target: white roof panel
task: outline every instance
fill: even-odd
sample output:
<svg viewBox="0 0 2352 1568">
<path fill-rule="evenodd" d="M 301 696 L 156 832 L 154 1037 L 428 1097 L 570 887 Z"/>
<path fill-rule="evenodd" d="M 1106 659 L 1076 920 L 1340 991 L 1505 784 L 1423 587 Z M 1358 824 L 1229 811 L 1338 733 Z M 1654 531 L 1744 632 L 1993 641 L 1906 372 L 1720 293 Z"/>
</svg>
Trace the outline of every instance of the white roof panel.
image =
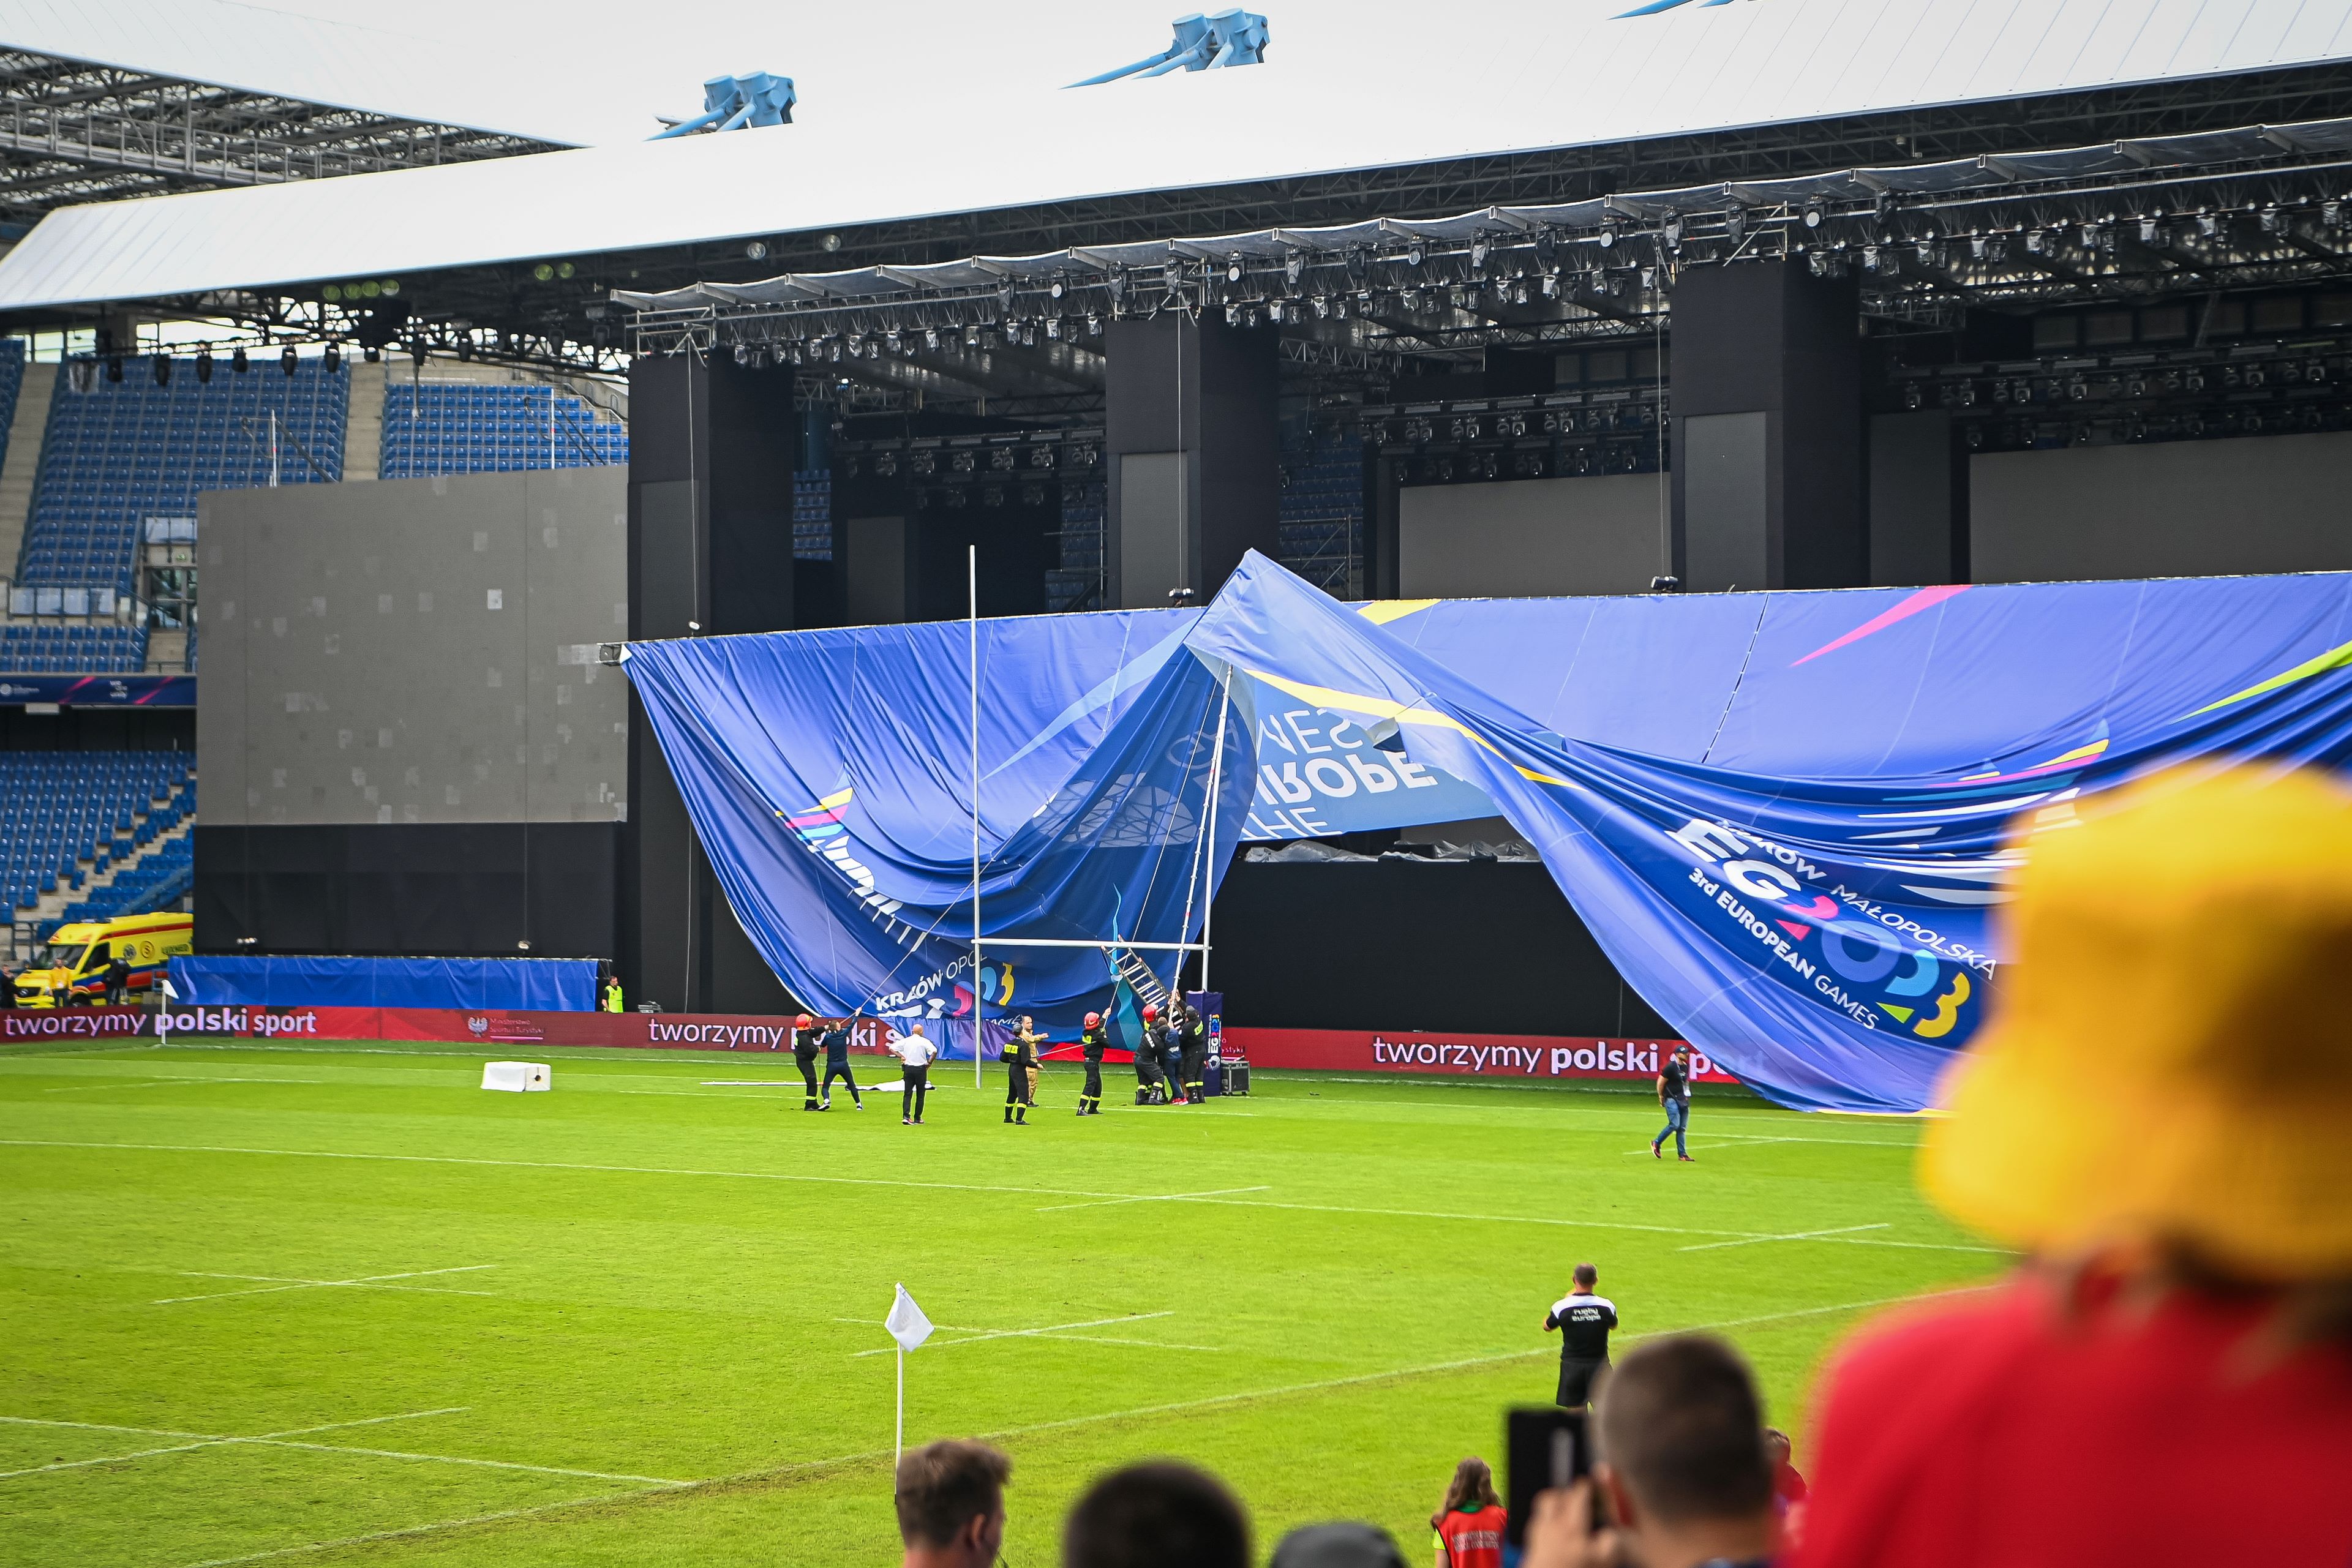
<svg viewBox="0 0 2352 1568">
<path fill-rule="evenodd" d="M 774 235 L 1147 191 L 1232 183 L 2315 63 L 2352 57 L 2352 0 L 1751 0 L 1620 18 L 1629 0 L 1464 0 L 1402 53 L 1392 26 L 1328 0 L 1297 0 L 1299 20 L 1277 10 L 1266 65 L 1062 91 L 1028 65 L 1018 77 L 971 72 L 845 99 L 802 85 L 800 124 L 268 187 L 145 199 L 53 212 L 0 265 L 0 309 L 101 302 Z"/>
</svg>

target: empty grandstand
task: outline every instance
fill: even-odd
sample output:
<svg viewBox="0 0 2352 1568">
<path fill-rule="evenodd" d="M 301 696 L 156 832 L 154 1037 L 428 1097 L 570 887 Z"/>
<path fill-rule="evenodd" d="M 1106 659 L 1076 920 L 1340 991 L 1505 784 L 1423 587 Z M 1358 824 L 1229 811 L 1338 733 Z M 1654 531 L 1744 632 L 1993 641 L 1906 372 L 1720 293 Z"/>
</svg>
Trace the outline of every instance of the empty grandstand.
<svg viewBox="0 0 2352 1568">
<path fill-rule="evenodd" d="M 212 363 L 142 357 L 90 365 L 89 373 L 62 379 L 51 406 L 39 476 L 16 579 L 19 587 L 103 588 L 122 595 L 133 591 L 133 552 L 147 518 L 193 517 L 199 491 L 255 485 L 332 482 L 341 478 L 349 381 L 317 358 L 289 361 L 290 371 L 256 365 L 215 375 Z"/>
<path fill-rule="evenodd" d="M 5 896 L 14 925 L 44 926 L 96 913 L 121 914 L 173 905 L 187 894 L 188 832 L 195 800 L 192 755 L 184 751 L 0 751 L 0 896 Z"/>
<path fill-rule="evenodd" d="M 37 622 L 0 624 L 0 673 L 28 674 L 75 674 L 137 670 L 144 666 L 148 637 L 144 626 L 110 625 L 46 624 Z"/>
<path fill-rule="evenodd" d="M 545 385 L 428 382 L 394 382 L 385 391 L 379 477 L 394 479 L 454 474 L 591 466 L 627 462 L 627 428 L 582 399 Z"/>
</svg>

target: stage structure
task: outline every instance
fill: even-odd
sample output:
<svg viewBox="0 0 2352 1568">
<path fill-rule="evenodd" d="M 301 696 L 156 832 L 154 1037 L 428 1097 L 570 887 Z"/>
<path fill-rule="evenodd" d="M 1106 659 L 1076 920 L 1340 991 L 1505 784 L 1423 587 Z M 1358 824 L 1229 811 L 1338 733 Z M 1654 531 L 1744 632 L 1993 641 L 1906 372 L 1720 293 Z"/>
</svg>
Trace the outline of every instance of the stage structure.
<svg viewBox="0 0 2352 1568">
<path fill-rule="evenodd" d="M 2084 799 L 2168 765 L 2245 758 L 2342 766 L 2352 746 L 2352 575 L 1576 600 L 1380 602 L 1353 611 L 1255 556 L 1206 609 L 631 643 L 625 664 L 729 899 L 756 946 L 798 995 L 823 1010 L 953 1019 L 1027 1011 L 1057 1027 L 1129 995 L 1097 945 L 1192 943 L 1233 850 L 1298 768 L 1391 823 L 1409 819 L 1416 776 L 1474 793 L 1531 842 L 1613 964 L 1679 1032 L 1760 1091 L 1794 1106 L 1886 1111 L 1928 1104 L 1940 1067 L 1971 1038 L 1998 985 L 2000 938 L 1990 920 L 2020 857 L 2011 835 L 2067 831 Z M 969 691 L 978 682 L 983 928 L 972 928 Z M 975 939 L 1016 956 L 975 963 Z"/>
</svg>

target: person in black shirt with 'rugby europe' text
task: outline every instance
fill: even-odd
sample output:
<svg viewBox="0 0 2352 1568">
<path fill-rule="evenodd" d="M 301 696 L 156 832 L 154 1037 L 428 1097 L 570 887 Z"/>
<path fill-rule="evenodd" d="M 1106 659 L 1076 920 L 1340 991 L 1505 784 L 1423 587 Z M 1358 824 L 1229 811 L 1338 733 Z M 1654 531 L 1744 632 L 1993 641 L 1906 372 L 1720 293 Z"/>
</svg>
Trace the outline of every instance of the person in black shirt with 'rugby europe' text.
<svg viewBox="0 0 2352 1568">
<path fill-rule="evenodd" d="M 1594 1378 L 1608 1364 L 1609 1335 L 1619 1324 L 1613 1302 L 1594 1293 L 1598 1269 L 1591 1263 L 1580 1263 L 1574 1268 L 1572 1291 L 1552 1306 L 1543 1322 L 1545 1332 L 1559 1332 L 1563 1343 L 1556 1404 L 1572 1409 L 1591 1404 Z"/>
</svg>

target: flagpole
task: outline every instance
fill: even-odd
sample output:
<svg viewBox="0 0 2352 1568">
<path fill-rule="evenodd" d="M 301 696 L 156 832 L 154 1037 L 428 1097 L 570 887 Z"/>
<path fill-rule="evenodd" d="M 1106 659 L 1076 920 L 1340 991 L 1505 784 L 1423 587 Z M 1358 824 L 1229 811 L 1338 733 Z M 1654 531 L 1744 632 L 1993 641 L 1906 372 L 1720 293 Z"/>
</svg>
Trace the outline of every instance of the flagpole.
<svg viewBox="0 0 2352 1568">
<path fill-rule="evenodd" d="M 904 1396 L 904 1378 L 905 1347 L 901 1344 L 897 1347 L 897 1412 L 894 1431 L 894 1469 L 903 1452 Z"/>
<path fill-rule="evenodd" d="M 968 546 L 968 581 L 969 601 L 968 638 L 971 665 L 971 762 L 972 955 L 972 976 L 975 1080 L 975 1090 L 984 1088 L 982 1065 L 985 985 L 982 976 L 980 773 L 979 763 L 979 686 L 977 641 L 977 544 Z"/>
</svg>

